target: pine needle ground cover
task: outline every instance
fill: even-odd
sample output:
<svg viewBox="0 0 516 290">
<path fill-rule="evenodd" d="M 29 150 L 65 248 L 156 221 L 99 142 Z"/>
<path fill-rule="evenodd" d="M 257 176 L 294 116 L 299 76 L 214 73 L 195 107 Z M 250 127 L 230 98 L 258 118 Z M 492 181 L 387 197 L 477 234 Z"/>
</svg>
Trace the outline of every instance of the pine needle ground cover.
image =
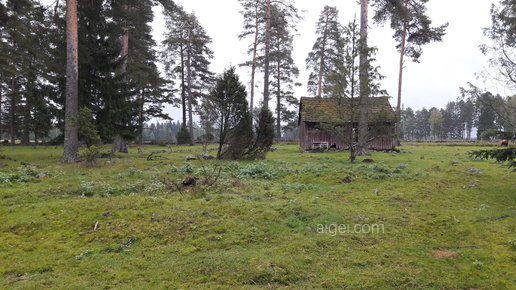
<svg viewBox="0 0 516 290">
<path fill-rule="evenodd" d="M 97 161 L 94 165 L 64 165 L 59 163 L 63 148 L 47 147 L 2 147 L 0 164 L 0 288 L 164 288 L 168 287 L 231 288 L 298 287 L 309 288 L 416 288 L 452 289 L 487 288 L 508 289 L 514 286 L 516 253 L 516 174 L 499 163 L 470 159 L 466 152 L 484 148 L 473 146 L 434 146 L 415 144 L 403 146 L 401 154 L 373 153 L 374 162 L 349 164 L 346 153 L 301 154 L 296 145 L 282 145 L 264 161 L 241 162 L 197 161 L 185 162 L 185 156 L 201 151 L 201 147 L 172 147 L 172 153 L 160 153 L 158 158 L 147 160 L 150 153 L 164 147 L 131 148 L 130 154 Z M 178 191 L 175 185 L 187 177 L 199 177 L 197 185 Z M 200 182 L 207 173 L 222 168 L 216 182 L 210 185 Z M 377 231 L 368 232 L 365 226 L 376 227 Z"/>
</svg>

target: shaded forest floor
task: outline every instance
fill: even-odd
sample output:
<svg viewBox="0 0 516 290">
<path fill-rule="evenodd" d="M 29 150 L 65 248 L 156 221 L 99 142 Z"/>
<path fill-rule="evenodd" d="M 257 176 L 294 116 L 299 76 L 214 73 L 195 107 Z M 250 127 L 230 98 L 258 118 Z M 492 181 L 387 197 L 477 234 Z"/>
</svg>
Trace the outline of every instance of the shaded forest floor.
<svg viewBox="0 0 516 290">
<path fill-rule="evenodd" d="M 374 163 L 348 163 L 346 152 L 312 154 L 300 153 L 296 145 L 282 145 L 264 161 L 227 162 L 211 161 L 185 163 L 185 156 L 201 151 L 201 147 L 172 147 L 173 153 L 160 153 L 161 159 L 147 161 L 150 152 L 167 147 L 145 147 L 143 153 L 132 147 L 129 154 L 99 161 L 93 167 L 84 164 L 64 165 L 59 163 L 62 147 L 0 147 L 0 250 L 0 288 L 31 288 L 48 287 L 71 288 L 161 288 L 170 287 L 235 288 L 275 287 L 332 288 L 512 288 L 516 281 L 516 175 L 505 167 L 490 161 L 471 160 L 465 153 L 481 147 L 414 144 L 401 147 L 402 153 L 373 153 Z M 382 225 L 385 231 L 373 233 L 319 233 L 320 225 Z M 219 165 L 222 169 L 215 185 L 202 185 L 177 191 L 174 184 L 190 176 L 199 177 L 198 184 Z M 464 172 L 477 167 L 480 171 Z"/>
</svg>

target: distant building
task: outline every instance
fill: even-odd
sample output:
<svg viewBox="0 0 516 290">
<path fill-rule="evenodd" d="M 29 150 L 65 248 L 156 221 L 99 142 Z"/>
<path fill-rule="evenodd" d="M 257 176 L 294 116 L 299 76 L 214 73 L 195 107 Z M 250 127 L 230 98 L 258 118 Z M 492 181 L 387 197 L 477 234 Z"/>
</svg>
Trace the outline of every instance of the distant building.
<svg viewBox="0 0 516 290">
<path fill-rule="evenodd" d="M 351 99 L 347 98 L 314 98 L 302 97 L 300 102 L 299 121 L 299 137 L 300 147 L 302 151 L 328 148 L 345 149 L 349 149 L 351 130 L 357 132 L 359 116 L 358 98 L 353 100 L 353 109 Z M 375 97 L 368 99 L 369 105 L 368 113 L 369 125 L 369 149 L 381 151 L 390 150 L 395 150 L 398 143 L 395 133 L 396 115 L 389 102 L 388 97 Z M 358 134 L 354 134 L 355 136 L 354 145 L 358 140 L 356 139 Z M 350 120 L 353 112 L 353 122 Z"/>
</svg>

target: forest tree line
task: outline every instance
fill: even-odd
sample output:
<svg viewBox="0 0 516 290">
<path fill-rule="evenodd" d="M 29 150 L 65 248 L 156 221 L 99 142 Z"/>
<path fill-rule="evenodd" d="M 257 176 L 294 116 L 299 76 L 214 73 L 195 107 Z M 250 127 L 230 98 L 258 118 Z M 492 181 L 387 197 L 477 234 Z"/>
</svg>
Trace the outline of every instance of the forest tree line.
<svg viewBox="0 0 516 290">
<path fill-rule="evenodd" d="M 516 104 L 516 96 L 504 98 L 499 95 L 494 95 L 490 92 L 486 92 L 474 97 L 461 97 L 456 101 L 448 102 L 445 107 L 439 109 L 434 107 L 430 109 L 423 108 L 416 111 L 410 108 L 403 109 L 400 125 L 401 130 L 400 135 L 401 139 L 406 140 L 448 140 L 452 139 L 463 140 L 469 140 L 476 139 L 480 140 L 503 139 L 512 139 L 515 133 L 516 116 L 515 112 Z"/>
<path fill-rule="evenodd" d="M 153 119 L 170 120 L 171 116 L 164 111 L 167 104 L 182 108 L 181 127 L 175 138 L 178 143 L 191 144 L 195 143 L 194 127 L 198 126 L 207 134 L 215 136 L 221 147 L 231 147 L 231 142 L 241 142 L 233 136 L 246 136 L 248 153 L 259 144 L 269 147 L 271 137 L 281 141 L 282 135 L 296 128 L 298 100 L 293 93 L 299 71 L 292 58 L 293 42 L 302 13 L 296 8 L 295 0 L 240 0 L 244 26 L 239 38 L 249 44 L 248 61 L 240 65 L 250 67 L 249 93 L 231 67 L 218 76 L 209 69 L 214 52 L 210 48 L 212 40 L 193 12 L 189 12 L 172 0 L 56 0 L 50 5 L 38 0 L 0 0 L 0 133 L 14 144 L 19 139 L 23 144 L 48 138 L 50 130 L 63 132 L 54 140 L 65 144 L 64 162 L 76 162 L 79 143 L 87 140 L 104 143 L 114 143 L 113 152 L 127 152 L 127 142 L 142 142 L 147 122 Z M 361 15 L 347 24 L 339 24 L 338 9 L 325 6 L 316 25 L 316 39 L 305 64 L 310 73 L 307 90 L 315 97 L 357 98 L 359 110 L 358 154 L 367 156 L 368 124 L 367 99 L 376 94 L 385 94 L 379 85 L 381 74 L 373 64 L 376 49 L 367 45 L 369 5 L 373 8 L 373 21 L 379 24 L 389 22 L 400 53 L 400 71 L 397 109 L 400 115 L 402 75 L 405 55 L 417 62 L 422 53 L 422 46 L 433 41 L 441 41 L 448 24 L 434 27 L 426 14 L 427 0 L 360 0 Z M 485 32 L 495 43 L 481 49 L 511 86 L 515 67 L 503 57 L 513 55 L 497 48 L 500 43 L 509 49 L 514 48 L 513 5 L 509 0 L 501 0 L 500 6 L 492 6 L 493 27 Z M 151 34 L 155 6 L 160 6 L 166 21 L 166 34 L 163 43 L 156 43 Z M 440 129 L 435 121 L 429 134 L 444 136 L 462 134 L 455 129 Z M 256 86 L 259 73 L 263 80 L 263 89 L 258 94 Z M 450 113 L 438 110 L 444 121 Z M 410 115 L 404 122 L 410 125 Z M 411 130 L 406 136 L 415 135 Z M 235 93 L 230 96 L 221 92 Z"/>
</svg>

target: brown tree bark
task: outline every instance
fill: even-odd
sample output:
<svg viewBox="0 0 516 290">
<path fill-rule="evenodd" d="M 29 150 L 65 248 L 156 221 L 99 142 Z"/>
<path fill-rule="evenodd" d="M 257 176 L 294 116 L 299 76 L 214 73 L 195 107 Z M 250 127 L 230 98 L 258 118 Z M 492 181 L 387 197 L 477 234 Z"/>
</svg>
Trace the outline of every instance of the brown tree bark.
<svg viewBox="0 0 516 290">
<path fill-rule="evenodd" d="M 368 0 L 361 0 L 361 23 L 360 28 L 359 61 L 360 94 L 359 99 L 359 110 L 358 141 L 356 154 L 359 156 L 365 156 L 370 155 L 368 148 L 369 128 L 368 119 L 369 83 L 369 74 L 368 67 L 369 69 L 368 52 L 367 40 L 368 28 Z"/>
<path fill-rule="evenodd" d="M 355 95 L 356 77 L 356 68 L 354 64 L 352 62 L 350 75 L 351 77 L 349 82 L 351 87 L 350 96 L 350 106 L 351 110 L 350 121 L 351 126 L 349 142 L 349 159 L 351 163 L 354 163 L 356 158 L 356 153 L 354 144 L 355 140 L 355 133 L 354 129 L 355 123 L 355 110 L 356 112 L 355 103 Z M 357 45 L 356 40 L 355 29 L 353 29 L 352 34 L 352 52 L 353 60 L 356 53 Z"/>
<path fill-rule="evenodd" d="M 127 25 L 127 21 L 125 21 L 125 25 L 121 28 L 123 33 L 121 39 L 121 56 L 123 59 L 121 69 L 122 74 L 127 72 L 127 68 L 129 49 L 129 33 Z M 126 13 L 128 10 L 128 4 L 127 6 L 126 4 L 122 6 L 122 10 Z"/>
<path fill-rule="evenodd" d="M 187 121 L 186 106 L 186 97 L 185 80 L 185 76 L 184 55 L 184 48 L 182 42 L 180 45 L 180 50 L 181 56 L 180 54 L 181 60 L 181 90 L 182 110 L 182 126 L 186 126 Z"/>
<path fill-rule="evenodd" d="M 267 0 L 266 21 L 265 47 L 264 66 L 264 93 L 263 106 L 268 109 L 269 97 L 269 86 L 270 54 L 270 49 L 271 27 L 271 0 Z"/>
<path fill-rule="evenodd" d="M 16 81 L 14 77 L 12 77 L 11 80 L 11 88 L 10 109 L 10 118 L 9 127 L 10 131 L 11 145 L 15 145 L 16 143 L 16 124 L 15 120 L 16 116 Z"/>
<path fill-rule="evenodd" d="M 402 37 L 401 42 L 400 55 L 399 74 L 398 89 L 397 110 L 398 117 L 402 116 L 401 115 L 401 105 L 402 87 L 403 71 L 404 59 L 406 43 L 407 25 L 407 24 L 406 20 L 403 25 Z M 408 4 L 408 0 L 405 0 L 404 3 L 405 7 Z"/>
<path fill-rule="evenodd" d="M 139 120 L 138 118 L 140 135 L 139 138 L 139 145 L 142 146 L 144 145 L 144 139 L 143 135 L 144 127 L 144 92 L 142 89 L 142 92 L 138 95 L 139 113 Z"/>
<path fill-rule="evenodd" d="M 122 62 L 120 72 L 123 76 L 127 71 L 127 67 L 129 51 L 129 31 L 127 25 L 127 21 L 125 21 L 124 25 L 122 28 L 123 33 L 120 40 L 121 42 L 121 52 L 120 57 L 122 58 Z M 128 149 L 127 142 L 121 134 L 116 134 L 112 150 L 115 154 L 116 152 L 123 153 L 128 153 Z M 128 5 L 122 5 L 122 9 L 126 14 L 128 10 Z"/>
<path fill-rule="evenodd" d="M 403 27 L 402 38 L 400 55 L 399 72 L 398 90 L 397 107 L 397 113 L 400 114 L 401 112 L 401 104 L 402 88 L 403 70 L 404 60 L 406 41 L 406 22 Z"/>
<path fill-rule="evenodd" d="M 191 33 L 190 33 L 188 42 L 187 55 L 187 83 L 188 89 L 187 87 L 188 99 L 188 122 L 190 138 L 190 145 L 194 145 L 193 123 L 193 104 L 192 85 L 192 81 L 191 60 L 191 45 L 192 41 L 191 37 Z"/>
<path fill-rule="evenodd" d="M 281 61 L 279 56 L 278 55 L 277 68 L 277 106 L 276 111 L 277 109 L 276 128 L 276 142 L 280 143 L 281 139 L 281 77 Z M 280 46 L 279 41 L 277 47 L 279 53 L 280 50 Z"/>
<path fill-rule="evenodd" d="M 67 53 L 67 62 L 66 69 L 67 73 L 66 86 L 65 122 L 64 147 L 64 152 L 62 162 L 67 163 L 73 163 L 78 161 L 78 150 L 79 146 L 78 133 L 78 129 L 73 122 L 78 114 L 78 27 L 77 0 L 66 0 L 66 25 Z"/>
</svg>

